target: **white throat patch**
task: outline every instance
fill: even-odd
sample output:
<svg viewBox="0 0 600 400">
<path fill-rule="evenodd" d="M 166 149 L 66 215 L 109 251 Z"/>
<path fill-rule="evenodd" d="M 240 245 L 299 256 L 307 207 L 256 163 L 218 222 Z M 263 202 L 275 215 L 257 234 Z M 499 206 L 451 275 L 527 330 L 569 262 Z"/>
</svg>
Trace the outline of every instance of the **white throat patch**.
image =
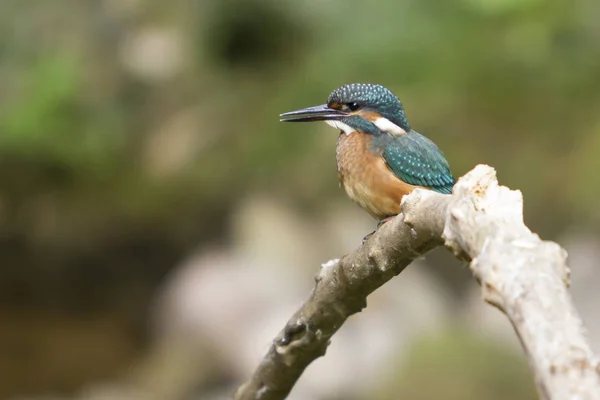
<svg viewBox="0 0 600 400">
<path fill-rule="evenodd" d="M 355 129 L 344 123 L 340 121 L 334 120 L 327 120 L 326 123 L 332 127 L 342 131 L 347 135 L 349 135 L 355 131 Z"/>
<path fill-rule="evenodd" d="M 399 136 L 407 134 L 405 130 L 399 126 L 395 124 L 386 118 L 380 117 L 374 121 L 374 125 L 376 125 L 380 130 L 388 133 L 395 136 Z"/>
</svg>

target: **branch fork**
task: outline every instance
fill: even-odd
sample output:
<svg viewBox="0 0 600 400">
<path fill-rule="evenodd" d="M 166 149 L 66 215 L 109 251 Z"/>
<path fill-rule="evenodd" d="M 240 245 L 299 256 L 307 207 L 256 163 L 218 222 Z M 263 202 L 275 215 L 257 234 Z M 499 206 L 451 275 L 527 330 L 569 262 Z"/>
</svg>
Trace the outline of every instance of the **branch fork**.
<svg viewBox="0 0 600 400">
<path fill-rule="evenodd" d="M 360 247 L 350 254 L 323 264 L 315 278 L 315 286 L 309 298 L 291 318 L 276 338 L 250 379 L 235 392 L 235 400 L 272 400 L 285 398 L 308 365 L 317 358 L 324 355 L 331 338 L 348 317 L 364 309 L 368 295 L 404 270 L 414 259 L 443 244 L 458 258 L 470 262 L 470 270 L 482 288 L 483 299 L 501 310 L 511 322 L 520 340 L 534 374 L 540 398 L 549 400 L 600 399 L 600 364 L 586 340 L 583 325 L 567 290 L 570 271 L 566 262 L 567 254 L 559 245 L 541 239 L 523 223 L 523 199 L 521 193 L 499 185 L 493 167 L 479 165 L 456 182 L 451 196 L 418 189 L 403 199 L 401 214 L 385 224 Z"/>
</svg>

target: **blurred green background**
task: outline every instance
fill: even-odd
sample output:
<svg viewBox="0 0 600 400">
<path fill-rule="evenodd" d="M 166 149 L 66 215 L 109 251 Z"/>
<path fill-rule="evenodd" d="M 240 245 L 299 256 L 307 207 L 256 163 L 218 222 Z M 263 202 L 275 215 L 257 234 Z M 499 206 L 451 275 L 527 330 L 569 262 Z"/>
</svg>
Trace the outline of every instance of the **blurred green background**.
<svg viewBox="0 0 600 400">
<path fill-rule="evenodd" d="M 496 167 L 501 183 L 524 192 L 526 223 L 542 237 L 572 244 L 574 293 L 590 330 L 600 336 L 600 317 L 595 313 L 598 252 L 600 177 L 600 3 L 595 0 L 371 0 L 277 0 L 164 1 L 152 0 L 2 0 L 0 10 L 0 399 L 222 399 L 247 377 L 280 327 L 307 295 L 318 264 L 354 249 L 375 224 L 347 200 L 337 183 L 334 152 L 336 133 L 324 124 L 295 126 L 278 123 L 279 113 L 324 102 L 333 89 L 350 82 L 382 83 L 403 100 L 412 127 L 434 140 L 444 152 L 456 177 L 482 162 Z M 380 398 L 533 399 L 535 394 L 525 361 L 508 325 L 482 303 L 467 271 L 441 250 L 394 281 L 336 337 L 326 360 L 317 361 L 291 396 L 324 400 Z M 355 379 L 363 368 L 373 371 L 371 378 Z"/>
</svg>

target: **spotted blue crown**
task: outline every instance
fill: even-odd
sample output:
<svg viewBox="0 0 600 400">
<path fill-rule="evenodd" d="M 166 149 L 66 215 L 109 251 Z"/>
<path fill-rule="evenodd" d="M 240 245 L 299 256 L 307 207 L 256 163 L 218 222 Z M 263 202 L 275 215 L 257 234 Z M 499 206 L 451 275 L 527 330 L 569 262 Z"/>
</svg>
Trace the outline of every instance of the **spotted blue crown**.
<svg viewBox="0 0 600 400">
<path fill-rule="evenodd" d="M 328 98 L 328 104 L 336 103 L 341 104 L 354 103 L 358 103 L 362 109 L 376 112 L 408 132 L 411 128 L 408 120 L 405 114 L 401 100 L 385 87 L 375 84 L 352 83 L 343 86 L 333 91 Z"/>
</svg>

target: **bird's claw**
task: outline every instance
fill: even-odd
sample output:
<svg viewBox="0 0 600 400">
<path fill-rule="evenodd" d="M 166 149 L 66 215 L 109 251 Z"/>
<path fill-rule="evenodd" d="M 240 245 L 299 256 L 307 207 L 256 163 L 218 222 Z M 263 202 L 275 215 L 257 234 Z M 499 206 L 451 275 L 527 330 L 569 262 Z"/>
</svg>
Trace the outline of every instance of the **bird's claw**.
<svg viewBox="0 0 600 400">
<path fill-rule="evenodd" d="M 394 218 L 394 216 L 390 216 L 382 219 L 377 223 L 377 229 L 378 229 L 387 222 Z"/>
<path fill-rule="evenodd" d="M 390 216 L 382 219 L 377 223 L 376 230 L 365 236 L 362 241 L 363 245 L 379 228 L 387 222 L 394 218 L 394 216 Z"/>
<path fill-rule="evenodd" d="M 362 241 L 363 245 L 376 231 L 374 231 L 370 233 L 364 237 L 363 237 Z"/>
</svg>

